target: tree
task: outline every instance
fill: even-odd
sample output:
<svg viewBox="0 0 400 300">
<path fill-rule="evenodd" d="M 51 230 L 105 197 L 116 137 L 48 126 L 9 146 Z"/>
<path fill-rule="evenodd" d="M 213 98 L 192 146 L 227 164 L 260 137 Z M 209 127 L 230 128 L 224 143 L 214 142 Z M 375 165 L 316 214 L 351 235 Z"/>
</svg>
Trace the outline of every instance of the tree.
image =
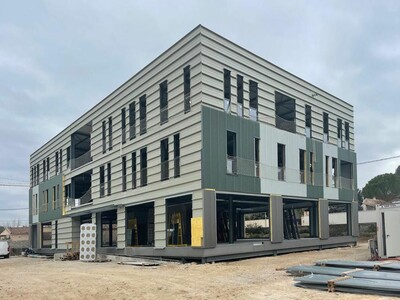
<svg viewBox="0 0 400 300">
<path fill-rule="evenodd" d="M 371 198 L 375 197 L 382 200 L 389 202 L 399 197 L 400 195 L 400 176 L 395 174 L 389 173 L 379 175 L 370 180 L 365 186 L 362 191 L 363 196 L 366 198 Z"/>
<path fill-rule="evenodd" d="M 396 169 L 395 174 L 400 176 L 400 164 Z"/>
</svg>

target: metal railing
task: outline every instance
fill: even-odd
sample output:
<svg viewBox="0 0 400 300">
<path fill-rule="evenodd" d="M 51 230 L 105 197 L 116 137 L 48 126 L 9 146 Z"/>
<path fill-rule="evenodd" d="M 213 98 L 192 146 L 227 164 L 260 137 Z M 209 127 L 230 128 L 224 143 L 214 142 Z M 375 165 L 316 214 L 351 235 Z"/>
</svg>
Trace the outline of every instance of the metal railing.
<svg viewBox="0 0 400 300">
<path fill-rule="evenodd" d="M 185 95 L 184 93 L 184 113 L 186 113 L 190 111 L 191 109 L 191 100 L 190 93 L 186 93 Z"/>
<path fill-rule="evenodd" d="M 249 110 L 249 119 L 255 121 L 259 120 L 258 119 L 258 110 L 256 108 L 250 107 Z"/>
<path fill-rule="evenodd" d="M 224 98 L 224 111 L 228 113 L 231 111 L 231 100 L 227 98 Z"/>
<path fill-rule="evenodd" d="M 281 116 L 275 115 L 276 122 L 276 127 L 280 129 L 295 133 L 296 133 L 296 125 L 295 121 L 286 120 L 286 119 L 279 117 Z"/>
<path fill-rule="evenodd" d="M 285 181 L 285 167 L 278 167 L 278 180 L 281 181 Z"/>
<path fill-rule="evenodd" d="M 92 202 L 92 197 L 91 188 L 90 188 L 85 192 L 84 196 L 83 194 L 80 198 L 67 198 L 67 206 L 69 206 L 71 208 L 76 208 L 81 206 Z"/>
<path fill-rule="evenodd" d="M 90 150 L 80 156 L 76 158 L 71 159 L 70 163 L 71 169 L 72 170 L 80 167 L 92 161 L 91 152 Z"/>
<path fill-rule="evenodd" d="M 167 105 L 161 109 L 160 110 L 160 124 L 164 124 L 164 123 L 168 122 L 168 105 Z"/>
<path fill-rule="evenodd" d="M 300 170 L 299 173 L 300 182 L 301 184 L 305 184 L 306 182 L 306 174 L 304 170 Z"/>
<path fill-rule="evenodd" d="M 237 157 L 235 156 L 228 156 L 227 154 L 227 173 L 230 174 L 237 174 Z"/>
</svg>

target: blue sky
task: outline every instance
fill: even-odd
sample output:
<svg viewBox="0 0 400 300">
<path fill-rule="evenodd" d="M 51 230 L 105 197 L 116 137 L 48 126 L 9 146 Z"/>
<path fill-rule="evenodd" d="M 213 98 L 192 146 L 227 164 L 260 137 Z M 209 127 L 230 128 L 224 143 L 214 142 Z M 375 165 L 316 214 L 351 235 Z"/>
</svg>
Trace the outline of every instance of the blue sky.
<svg viewBox="0 0 400 300">
<path fill-rule="evenodd" d="M 29 155 L 129 78 L 197 25 L 201 24 L 260 56 L 352 104 L 355 111 L 356 150 L 359 162 L 385 157 L 400 155 L 400 119 L 398 115 L 400 108 L 400 1 L 172 1 L 39 1 L 3 1 L 0 6 L 0 183 L 11 180 L 29 182 Z M 381 173 L 393 172 L 400 163 L 400 158 L 372 164 L 360 165 L 358 169 L 358 184 L 361 189 L 368 180 Z M 0 208 L 28 207 L 28 189 L 0 187 Z M 27 223 L 27 211 L 0 211 L 0 225 L 17 219 Z"/>
</svg>

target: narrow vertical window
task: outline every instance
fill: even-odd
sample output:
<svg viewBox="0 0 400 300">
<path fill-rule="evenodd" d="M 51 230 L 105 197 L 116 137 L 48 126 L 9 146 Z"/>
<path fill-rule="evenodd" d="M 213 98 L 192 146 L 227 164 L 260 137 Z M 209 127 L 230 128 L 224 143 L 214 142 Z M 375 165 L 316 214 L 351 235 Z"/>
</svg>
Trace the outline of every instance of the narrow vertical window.
<svg viewBox="0 0 400 300">
<path fill-rule="evenodd" d="M 106 121 L 103 121 L 102 124 L 102 145 L 103 153 L 107 152 L 106 151 Z"/>
<path fill-rule="evenodd" d="M 50 167 L 50 159 L 51 158 L 47 157 L 47 168 L 46 175 L 46 179 L 49 179 Z"/>
<path fill-rule="evenodd" d="M 311 106 L 307 105 L 305 105 L 305 131 L 306 137 L 311 138 L 311 123 L 312 125 L 311 118 Z"/>
<path fill-rule="evenodd" d="M 309 179 L 309 184 L 314 184 L 314 156 L 313 152 L 310 152 L 309 155 L 309 174 L 310 172 Z"/>
<path fill-rule="evenodd" d="M 260 177 L 260 155 L 259 144 L 260 140 L 259 138 L 255 138 L 254 141 L 254 157 L 255 171 L 255 175 L 256 177 Z"/>
<path fill-rule="evenodd" d="M 30 183 L 31 188 L 34 184 L 34 167 L 31 167 Z"/>
<path fill-rule="evenodd" d="M 101 166 L 100 169 L 99 174 L 100 172 L 99 176 L 100 182 L 100 197 L 104 197 L 105 193 L 105 177 L 104 166 Z"/>
<path fill-rule="evenodd" d="M 131 165 L 132 171 L 132 189 L 135 189 L 137 186 L 137 165 L 136 156 L 136 152 L 132 152 L 131 158 L 132 160 L 132 167 Z"/>
<path fill-rule="evenodd" d="M 56 208 L 60 208 L 60 186 L 61 185 L 57 184 L 56 197 Z"/>
<path fill-rule="evenodd" d="M 59 161 L 58 154 L 59 154 L 57 150 L 55 153 L 55 172 L 57 176 L 59 172 Z"/>
<path fill-rule="evenodd" d="M 61 161 L 59 162 L 60 174 L 62 171 L 62 165 L 63 161 L 62 154 L 62 149 L 60 149 L 59 160 Z"/>
<path fill-rule="evenodd" d="M 168 121 L 168 83 L 166 79 L 165 81 L 160 84 L 160 124 L 162 124 Z"/>
<path fill-rule="evenodd" d="M 243 103 L 243 97 L 244 93 L 243 86 L 243 76 L 239 75 L 237 75 L 237 115 L 241 117 L 243 117 L 243 112 L 244 108 Z"/>
<path fill-rule="evenodd" d="M 325 183 L 326 187 L 329 187 L 330 176 L 329 175 L 329 156 L 325 156 Z"/>
<path fill-rule="evenodd" d="M 250 80 L 249 82 L 250 104 L 250 119 L 254 121 L 257 121 L 258 119 L 258 83 L 254 81 Z"/>
<path fill-rule="evenodd" d="M 140 180 L 141 184 L 141 186 L 146 186 L 147 184 L 147 148 L 142 148 L 140 151 L 140 160 L 141 176 Z"/>
<path fill-rule="evenodd" d="M 126 175 L 126 156 L 123 156 L 122 159 L 122 191 L 126 191 L 127 180 Z"/>
<path fill-rule="evenodd" d="M 40 180 L 40 165 L 38 162 L 36 169 L 37 173 L 37 177 L 36 178 L 37 182 L 35 183 L 39 184 Z"/>
<path fill-rule="evenodd" d="M 329 140 L 329 117 L 328 113 L 324 112 L 323 115 L 323 139 L 326 144 Z"/>
<path fill-rule="evenodd" d="M 341 119 L 337 119 L 337 143 L 338 147 L 341 147 L 342 145 L 342 121 Z"/>
<path fill-rule="evenodd" d="M 140 110 L 140 135 L 145 134 L 147 130 L 146 127 L 147 126 L 146 121 L 146 95 L 142 95 L 139 100 Z"/>
<path fill-rule="evenodd" d="M 52 191 L 52 209 L 55 210 L 56 208 L 56 186 L 53 186 Z"/>
<path fill-rule="evenodd" d="M 161 168 L 161 181 L 170 179 L 169 178 L 169 152 L 168 138 L 161 140 L 160 145 L 160 150 Z"/>
<path fill-rule="evenodd" d="M 332 187 L 336 188 L 337 186 L 337 158 L 332 157 L 332 167 L 331 165 L 332 170 L 331 175 L 332 173 Z"/>
<path fill-rule="evenodd" d="M 125 108 L 122 108 L 121 113 L 121 131 L 122 129 L 121 135 L 122 143 L 125 143 L 126 141 L 126 112 Z"/>
<path fill-rule="evenodd" d="M 180 137 L 179 133 L 174 135 L 174 178 L 176 178 L 180 176 Z"/>
<path fill-rule="evenodd" d="M 284 181 L 285 179 L 285 168 L 286 162 L 285 145 L 281 144 L 278 144 L 277 147 L 277 156 L 278 174 L 278 180 L 280 181 Z"/>
<path fill-rule="evenodd" d="M 109 136 L 109 150 L 112 150 L 113 144 L 112 129 L 112 117 L 109 117 L 108 121 L 109 125 L 108 123 L 109 128 L 108 126 Z"/>
<path fill-rule="evenodd" d="M 43 181 L 47 180 L 46 179 L 46 161 L 44 158 L 43 163 Z"/>
<path fill-rule="evenodd" d="M 190 70 L 190 66 L 186 66 L 184 69 L 184 111 L 185 113 L 190 111 L 191 109 L 191 94 L 190 96 L 191 88 L 191 83 Z"/>
<path fill-rule="evenodd" d="M 349 145 L 350 135 L 349 123 L 347 122 L 345 122 L 345 143 L 344 148 L 349 149 Z"/>
<path fill-rule="evenodd" d="M 225 112 L 230 112 L 231 108 L 231 73 L 229 70 L 225 69 L 224 70 L 224 108 Z"/>
<path fill-rule="evenodd" d="M 236 133 L 229 131 L 227 131 L 227 173 L 230 174 L 237 174 L 237 148 L 236 137 Z"/>
<path fill-rule="evenodd" d="M 306 174 L 305 169 L 306 164 L 305 163 L 305 159 L 306 151 L 301 149 L 299 151 L 299 170 L 300 182 L 301 184 L 305 184 L 305 178 Z"/>
<path fill-rule="evenodd" d="M 111 163 L 107 163 L 107 194 L 108 196 L 111 195 L 111 174 L 112 176 L 111 171 Z"/>
<path fill-rule="evenodd" d="M 130 139 L 132 139 L 136 137 L 136 104 L 135 102 L 131 102 L 129 106 L 129 129 Z"/>
</svg>

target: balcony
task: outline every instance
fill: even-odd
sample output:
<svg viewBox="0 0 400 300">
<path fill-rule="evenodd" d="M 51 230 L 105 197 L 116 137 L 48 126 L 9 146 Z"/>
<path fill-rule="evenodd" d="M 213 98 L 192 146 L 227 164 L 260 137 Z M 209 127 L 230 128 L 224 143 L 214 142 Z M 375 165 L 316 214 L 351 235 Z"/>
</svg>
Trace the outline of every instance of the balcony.
<svg viewBox="0 0 400 300">
<path fill-rule="evenodd" d="M 79 198 L 67 198 L 67 210 L 76 208 L 92 203 L 92 199 L 91 188 L 90 188 Z"/>
<path fill-rule="evenodd" d="M 73 170 L 82 166 L 92 161 L 91 152 L 90 150 L 76 158 L 73 159 L 72 158 L 70 162 L 71 170 Z"/>
</svg>

